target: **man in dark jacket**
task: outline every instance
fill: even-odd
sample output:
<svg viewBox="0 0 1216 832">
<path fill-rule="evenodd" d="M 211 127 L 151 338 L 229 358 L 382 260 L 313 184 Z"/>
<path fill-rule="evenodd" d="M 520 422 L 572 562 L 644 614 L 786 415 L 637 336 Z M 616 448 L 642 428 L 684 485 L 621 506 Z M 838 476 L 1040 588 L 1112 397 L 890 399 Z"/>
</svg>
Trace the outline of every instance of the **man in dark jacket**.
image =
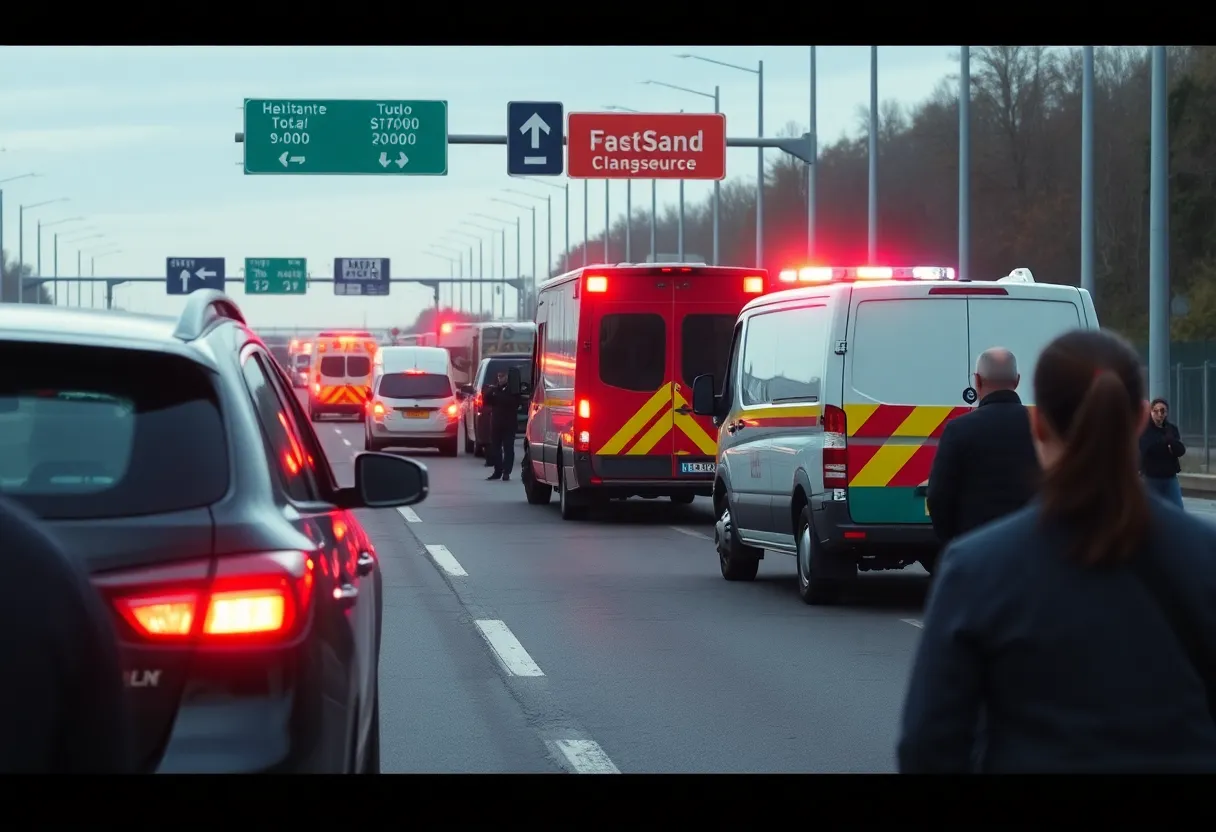
<svg viewBox="0 0 1216 832">
<path fill-rule="evenodd" d="M 491 411 L 491 439 L 486 456 L 493 461 L 494 469 L 487 479 L 509 481 L 514 459 L 514 447 L 517 430 L 518 409 L 520 402 L 520 396 L 510 394 L 508 384 L 508 372 L 498 371 L 495 384 L 487 389 L 483 399 Z"/>
<path fill-rule="evenodd" d="M 1037 488 L 1039 466 L 1031 434 L 1029 415 L 1016 392 L 1020 379 L 1015 356 L 1006 349 L 995 347 L 983 352 L 977 360 L 974 381 L 979 403 L 974 410 L 948 423 L 940 438 L 928 482 L 927 499 L 933 527 L 943 545 L 962 534 L 1018 510 L 1028 503 Z"/>
<path fill-rule="evenodd" d="M 1181 488 L 1177 476 L 1181 470 L 1179 459 L 1185 454 L 1186 450 L 1176 426 L 1168 421 L 1168 404 L 1162 397 L 1152 400 L 1150 407 L 1150 418 L 1139 440 L 1141 463 L 1141 472 L 1148 487 L 1179 507 L 1183 507 Z"/>
<path fill-rule="evenodd" d="M 59 546 L 23 508 L 0 499 L 0 558 L 10 590 L 0 608 L 0 628 L 6 635 L 0 642 L 0 663 L 6 679 L 0 689 L 0 773 L 124 773 L 133 771 L 130 728 L 115 634 L 100 597 Z"/>
</svg>

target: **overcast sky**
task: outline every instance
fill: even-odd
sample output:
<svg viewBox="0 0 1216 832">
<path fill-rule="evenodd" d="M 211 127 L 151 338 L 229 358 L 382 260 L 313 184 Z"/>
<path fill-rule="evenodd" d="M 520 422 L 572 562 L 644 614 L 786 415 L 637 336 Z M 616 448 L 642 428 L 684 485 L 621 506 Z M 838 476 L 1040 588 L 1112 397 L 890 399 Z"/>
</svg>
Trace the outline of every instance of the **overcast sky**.
<svg viewBox="0 0 1216 832">
<path fill-rule="evenodd" d="M 0 51 L 0 180 L 35 171 L 40 177 L 4 183 L 3 246 L 17 256 L 18 205 L 70 198 L 25 212 L 25 260 L 36 264 L 36 221 L 56 224 L 42 231 L 42 275 L 53 274 L 53 234 L 59 231 L 59 274 L 75 275 L 78 247 L 86 274 L 95 253 L 97 275 L 162 277 L 167 257 L 225 256 L 229 278 L 237 276 L 245 257 L 305 257 L 314 276 L 330 276 L 334 257 L 390 257 L 393 277 L 447 275 L 449 263 L 424 252 L 434 243 L 469 221 L 496 225 L 473 215 L 481 213 L 512 221 L 521 211 L 492 198 L 529 203 L 529 198 L 502 192 L 509 187 L 552 197 L 555 258 L 564 240 L 562 191 L 507 177 L 505 147 L 453 146 L 446 177 L 247 176 L 241 171 L 242 147 L 234 142 L 244 98 L 338 98 L 447 99 L 452 133 L 505 134 L 507 101 L 562 100 L 567 112 L 603 110 L 608 104 L 648 111 L 713 109 L 709 99 L 640 83 L 650 79 L 710 92 L 718 84 L 730 136 L 753 137 L 757 130 L 756 76 L 673 55 L 687 51 L 741 65 L 765 64 L 765 129 L 770 136 L 792 121 L 805 128 L 809 113 L 809 51 L 807 47 L 66 47 L 6 47 Z M 244 297 L 241 286 L 228 285 L 255 326 L 405 325 L 430 301 L 429 289 L 394 283 L 389 299 L 335 298 L 330 284 L 315 284 L 306 297 Z M 868 105 L 869 47 L 818 47 L 820 146 L 856 130 L 858 107 Z M 884 47 L 879 60 L 880 97 L 912 104 L 925 98 L 954 69 L 955 46 Z M 121 287 L 117 303 L 138 311 L 175 314 L 182 304 L 159 283 Z M 755 150 L 730 149 L 727 178 L 754 179 Z M 577 180 L 570 189 L 571 238 L 582 237 L 583 185 Z M 604 226 L 604 182 L 592 182 L 589 204 L 592 233 Z M 623 213 L 625 184 L 615 181 L 610 190 L 613 216 Z M 710 183 L 688 183 L 687 199 L 699 200 L 712 189 Z M 675 203 L 677 183 L 659 183 L 659 201 Z M 538 236 L 544 274 L 545 216 L 540 211 Z M 507 235 L 507 264 L 514 270 L 514 232 Z M 523 239 L 525 273 L 531 249 L 526 223 Z M 498 235 L 484 234 L 496 253 Z"/>
</svg>

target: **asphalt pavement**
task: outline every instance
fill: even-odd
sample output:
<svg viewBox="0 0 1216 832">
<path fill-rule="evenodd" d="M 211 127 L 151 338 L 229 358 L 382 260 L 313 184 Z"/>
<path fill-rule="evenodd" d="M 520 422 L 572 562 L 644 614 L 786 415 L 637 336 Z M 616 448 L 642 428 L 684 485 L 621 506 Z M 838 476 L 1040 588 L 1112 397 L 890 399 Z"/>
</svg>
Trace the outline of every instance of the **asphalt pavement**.
<svg viewBox="0 0 1216 832">
<path fill-rule="evenodd" d="M 410 509 L 360 512 L 380 557 L 385 586 L 380 686 L 383 772 L 562 772 L 577 773 L 894 772 L 894 748 L 904 687 L 917 640 L 928 577 L 921 569 L 862 575 L 847 605 L 809 608 L 797 598 L 794 558 L 769 552 L 754 584 L 729 584 L 721 578 L 712 542 L 712 515 L 707 498 L 682 508 L 664 500 L 618 502 L 584 522 L 561 522 L 556 506 L 528 506 L 516 470 L 510 482 L 486 482 L 481 459 L 419 451 L 410 454 L 429 467 L 431 491 L 426 501 Z M 326 422 L 315 425 L 339 482 L 351 482 L 353 458 L 363 447 L 362 424 Z M 1216 502 L 1188 500 L 1188 506 L 1216 519 Z"/>
</svg>

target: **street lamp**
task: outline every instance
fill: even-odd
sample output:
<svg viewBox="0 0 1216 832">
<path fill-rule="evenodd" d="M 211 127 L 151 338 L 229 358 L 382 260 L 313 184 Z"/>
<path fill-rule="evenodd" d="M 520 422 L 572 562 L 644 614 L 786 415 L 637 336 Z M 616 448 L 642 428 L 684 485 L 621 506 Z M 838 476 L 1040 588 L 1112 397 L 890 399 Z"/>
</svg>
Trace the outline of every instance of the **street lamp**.
<svg viewBox="0 0 1216 832">
<path fill-rule="evenodd" d="M 564 191 L 565 239 L 565 245 L 563 261 L 563 271 L 569 271 L 570 245 L 569 180 L 563 185 L 559 185 L 540 179 L 526 178 L 531 182 Z M 547 250 L 549 254 L 549 263 L 546 272 L 548 277 L 552 277 L 554 272 L 551 255 L 551 204 L 546 210 L 550 215 L 549 229 L 547 233 Z M 515 189 L 503 189 L 510 193 L 529 196 L 535 199 L 539 199 L 538 195 Z"/>
<path fill-rule="evenodd" d="M 520 267 L 521 255 L 521 225 L 519 217 L 509 220 L 487 214 L 475 213 L 474 216 L 498 223 L 505 227 L 514 226 L 516 231 L 516 280 L 521 282 L 522 276 Z M 500 229 L 502 250 L 501 251 L 501 270 L 505 283 L 506 268 L 506 257 L 505 228 Z M 516 319 L 519 319 L 522 308 L 522 299 L 523 293 L 517 288 L 517 304 Z M 506 317 L 505 284 L 502 290 L 501 309 L 504 321 Z M 535 274 L 533 280 L 535 286 Z"/>
<path fill-rule="evenodd" d="M 63 242 L 68 243 L 75 243 L 104 238 L 106 234 L 98 232 L 75 237 L 66 237 Z M 77 307 L 82 306 L 82 283 L 77 280 Z M 58 260 L 59 233 L 54 235 L 54 257 L 56 265 Z M 77 278 L 81 277 L 81 252 L 78 246 L 77 253 Z M 70 294 L 70 284 L 65 291 L 66 305 L 70 306 L 71 292 Z M 87 230 L 85 229 L 77 229 L 72 232 L 78 234 Z M 95 229 L 87 229 L 91 231 Z"/>
<path fill-rule="evenodd" d="M 520 210 L 530 211 L 531 219 L 532 255 L 531 259 L 532 281 L 532 302 L 535 304 L 537 288 L 537 262 L 536 249 L 537 245 L 536 222 L 536 210 L 534 205 L 527 205 L 498 197 L 490 197 L 491 201 L 511 206 Z M 584 248 L 584 261 L 586 261 L 586 242 Z M 586 203 L 584 209 L 586 213 Z"/>
<path fill-rule="evenodd" d="M 122 253 L 122 249 L 110 249 L 102 252 L 91 255 L 90 262 L 90 277 L 96 277 L 95 271 L 96 259 Z M 112 305 L 112 291 L 107 283 L 106 304 L 108 310 Z M 92 281 L 90 294 L 91 296 L 91 308 L 95 308 L 95 289 L 96 283 Z"/>
<path fill-rule="evenodd" d="M 23 303 L 24 281 L 24 252 L 23 248 L 24 238 L 24 228 L 23 224 L 24 214 L 27 210 L 31 210 L 53 204 L 71 201 L 67 196 L 27 205 L 19 205 L 19 235 L 18 258 L 18 303 Z"/>
<path fill-rule="evenodd" d="M 464 258 L 466 251 L 470 252 L 470 274 L 472 269 L 471 264 L 471 249 L 463 244 L 461 248 L 442 244 L 432 243 L 430 248 L 440 251 L 446 251 L 449 255 L 456 255 L 457 269 L 457 276 L 463 282 L 450 285 L 450 304 L 457 309 L 464 310 L 464 290 L 466 285 L 463 281 L 464 277 Z"/>
<path fill-rule="evenodd" d="M 503 192 L 525 197 L 535 200 L 544 202 L 546 206 L 546 252 L 547 256 L 546 267 L 546 278 L 553 277 L 551 238 L 551 198 L 548 194 L 544 196 L 512 188 L 504 188 Z M 534 285 L 538 280 L 538 271 L 534 268 Z"/>
<path fill-rule="evenodd" d="M 3 189 L 0 187 L 0 272 L 2 272 L 5 265 L 4 255 L 3 234 L 4 223 L 3 220 Z M 27 173 L 19 175 L 0 179 L 0 185 L 10 182 L 17 181 L 28 178 L 36 178 L 41 175 L 37 173 Z"/>
<path fill-rule="evenodd" d="M 460 263 L 460 259 L 432 251 L 424 251 L 423 254 L 447 261 L 449 265 L 449 278 L 455 277 L 455 266 Z M 438 290 L 437 294 L 436 314 L 438 315 L 442 305 Z"/>
<path fill-rule="evenodd" d="M 40 219 L 37 223 L 36 240 L 36 263 L 37 275 L 41 278 L 41 232 L 43 228 L 84 221 L 84 217 L 71 217 L 43 223 Z M 52 290 L 52 303 L 57 306 L 57 256 L 55 257 L 53 269 Z"/>
<path fill-rule="evenodd" d="M 455 230 L 448 233 L 452 235 L 462 237 L 468 240 L 476 241 L 478 255 L 477 270 L 476 314 L 481 314 L 484 307 L 484 287 L 482 283 L 484 276 L 484 238 L 480 235 L 476 235 L 466 231 Z M 473 306 L 474 293 L 470 288 L 470 306 Z M 470 275 L 473 271 L 472 264 L 472 253 L 470 250 Z"/>
<path fill-rule="evenodd" d="M 764 61 L 759 61 L 755 69 L 693 54 L 677 54 L 676 58 L 696 60 L 756 75 L 758 80 L 758 138 L 764 138 Z M 763 268 L 763 215 L 765 170 L 764 163 L 764 148 L 758 148 L 757 216 L 756 235 L 756 268 Z"/>
<path fill-rule="evenodd" d="M 83 277 L 82 262 L 82 255 L 88 252 L 91 246 L 96 254 L 97 249 L 105 250 L 105 247 L 112 244 L 108 239 L 90 246 L 77 247 L 77 278 Z M 95 285 L 90 281 L 90 303 L 91 309 L 95 304 Z M 83 306 L 81 295 L 82 288 L 78 288 L 78 306 Z M 97 238 L 102 238 L 108 236 L 100 233 Z M 82 283 L 78 282 L 78 287 L 82 287 Z"/>
<path fill-rule="evenodd" d="M 470 228 L 475 228 L 492 235 L 497 234 L 500 236 L 503 249 L 502 258 L 503 269 L 505 273 L 505 230 L 498 228 L 490 227 L 483 224 L 467 220 L 463 220 L 458 223 Z M 491 242 L 490 246 L 491 250 L 489 277 L 492 282 L 494 279 L 493 256 L 493 236 L 491 236 Z M 492 317 L 494 314 L 494 309 L 493 288 L 491 288 L 489 311 Z M 502 300 L 505 306 L 505 293 Z M 505 320 L 505 307 L 503 316 Z M 501 275 L 505 279 L 505 274 Z"/>
<path fill-rule="evenodd" d="M 643 84 L 662 87 L 709 99 L 713 102 L 715 114 L 720 113 L 720 88 L 715 85 L 713 94 L 681 86 L 654 80 L 646 80 Z M 714 185 L 713 216 L 713 242 L 712 263 L 715 267 L 720 264 L 719 227 L 720 203 L 720 180 L 715 180 Z M 684 244 L 685 208 L 684 196 L 685 180 L 681 179 L 679 182 L 680 194 L 679 202 L 678 251 L 679 260 L 683 261 L 685 253 Z"/>
<path fill-rule="evenodd" d="M 657 179 L 652 179 L 652 194 L 650 218 L 650 255 L 652 263 L 657 261 Z M 606 105 L 605 109 L 618 112 L 637 113 L 642 112 L 632 108 L 615 105 Z M 631 242 L 629 229 L 632 223 L 627 223 L 626 240 L 626 260 L 631 261 Z M 627 213 L 631 212 L 631 180 L 626 180 L 626 191 Z M 681 188 L 681 203 L 680 212 L 683 216 L 683 192 Z"/>
</svg>

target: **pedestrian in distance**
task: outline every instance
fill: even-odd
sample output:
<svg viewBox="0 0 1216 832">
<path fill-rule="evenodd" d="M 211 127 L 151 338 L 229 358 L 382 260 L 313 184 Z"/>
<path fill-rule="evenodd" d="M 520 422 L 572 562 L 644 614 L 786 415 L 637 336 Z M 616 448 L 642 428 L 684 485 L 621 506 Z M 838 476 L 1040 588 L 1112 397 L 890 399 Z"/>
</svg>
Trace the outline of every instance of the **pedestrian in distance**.
<svg viewBox="0 0 1216 832">
<path fill-rule="evenodd" d="M 1160 496 L 1181 508 L 1183 504 L 1181 488 L 1178 478 L 1181 468 L 1179 459 L 1187 452 L 1177 427 L 1168 420 L 1169 405 L 1163 398 L 1155 398 L 1150 405 L 1150 417 L 1139 439 L 1140 467 L 1146 486 Z"/>
<path fill-rule="evenodd" d="M 0 558 L 10 590 L 0 609 L 0 626 L 7 635 L 0 643 L 0 663 L 6 680 L 0 688 L 0 773 L 132 773 L 131 729 L 115 632 L 100 597 L 57 542 L 41 528 L 39 521 L 15 503 L 0 499 Z"/>
<path fill-rule="evenodd" d="M 496 480 L 509 481 L 514 459 L 514 451 L 520 396 L 510 394 L 507 371 L 498 371 L 496 378 L 496 383 L 487 389 L 484 398 L 486 404 L 491 410 L 491 440 L 487 452 L 487 458 L 492 461 L 494 468 L 487 480 Z"/>
<path fill-rule="evenodd" d="M 981 353 L 976 363 L 973 379 L 979 403 L 972 411 L 948 422 L 939 440 L 928 483 L 927 496 L 928 509 L 935 532 L 943 545 L 963 534 L 1024 507 L 1032 497 L 1038 484 L 1039 466 L 1031 434 L 1029 414 L 1016 391 L 1020 381 L 1016 358 L 1008 349 L 993 347 Z"/>
<path fill-rule="evenodd" d="M 1059 336 L 1045 348 L 1035 369 L 1032 432 L 1044 473 L 1038 496 L 1023 510 L 955 539 L 945 551 L 930 595 L 905 702 L 897 754 L 901 772 L 1216 773 L 1216 677 L 1216 528 L 1146 490 L 1138 474 L 1137 439 L 1149 417 L 1138 354 L 1125 340 L 1107 331 L 1079 330 Z"/>
</svg>

